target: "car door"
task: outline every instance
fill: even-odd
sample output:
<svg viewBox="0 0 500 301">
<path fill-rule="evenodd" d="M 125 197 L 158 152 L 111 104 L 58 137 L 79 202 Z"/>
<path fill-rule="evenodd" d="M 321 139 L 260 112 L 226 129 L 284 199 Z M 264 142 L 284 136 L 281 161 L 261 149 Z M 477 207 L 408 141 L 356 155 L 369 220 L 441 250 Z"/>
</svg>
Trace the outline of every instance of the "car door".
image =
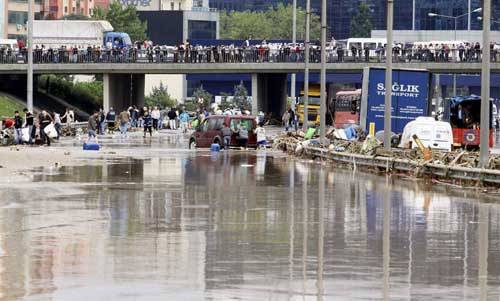
<svg viewBox="0 0 500 301">
<path fill-rule="evenodd" d="M 208 119 L 205 119 L 201 124 L 199 127 L 199 131 L 196 132 L 197 136 L 196 139 L 197 147 L 209 147 L 209 143 L 207 138 L 208 126 Z"/>
</svg>

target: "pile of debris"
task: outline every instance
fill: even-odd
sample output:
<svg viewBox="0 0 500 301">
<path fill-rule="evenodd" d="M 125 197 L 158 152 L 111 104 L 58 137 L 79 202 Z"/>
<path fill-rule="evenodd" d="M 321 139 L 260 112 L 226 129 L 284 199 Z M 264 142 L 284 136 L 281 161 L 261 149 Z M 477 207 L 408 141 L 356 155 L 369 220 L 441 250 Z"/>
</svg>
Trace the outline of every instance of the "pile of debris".
<svg viewBox="0 0 500 301">
<path fill-rule="evenodd" d="M 357 131 L 357 138 L 346 139 L 343 134 L 345 130 L 340 130 L 331 129 L 326 135 L 325 144 L 321 143 L 317 135 L 307 140 L 306 133 L 301 131 L 282 133 L 274 138 L 273 145 L 273 149 L 284 151 L 299 157 L 307 155 L 306 148 L 313 147 L 326 149 L 330 152 L 354 154 L 376 157 L 385 157 L 412 161 L 419 164 L 435 164 L 458 167 L 475 168 L 479 168 L 479 152 L 475 151 L 456 150 L 450 152 L 427 149 L 423 150 L 419 148 L 405 149 L 393 147 L 390 151 L 385 150 L 382 142 L 374 136 L 370 136 L 366 137 L 362 131 Z M 488 169 L 500 169 L 500 155 L 491 155 L 489 161 Z"/>
</svg>

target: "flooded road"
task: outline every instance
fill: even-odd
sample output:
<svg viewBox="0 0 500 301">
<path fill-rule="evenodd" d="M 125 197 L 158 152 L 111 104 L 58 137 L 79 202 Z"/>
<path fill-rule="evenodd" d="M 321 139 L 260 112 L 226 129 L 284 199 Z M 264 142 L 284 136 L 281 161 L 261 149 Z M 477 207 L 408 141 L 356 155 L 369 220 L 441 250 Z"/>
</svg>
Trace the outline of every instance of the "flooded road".
<svg viewBox="0 0 500 301">
<path fill-rule="evenodd" d="M 422 183 L 324 167 L 315 163 L 303 163 L 272 152 L 232 152 L 213 155 L 206 151 L 187 151 L 171 144 L 180 141 L 166 138 L 147 145 L 136 142 L 105 141 L 105 148 L 130 148 L 130 157 L 102 160 L 87 159 L 78 166 L 34 170 L 33 183 L 3 186 L 0 192 L 0 300 L 365 300 L 498 300 L 500 296 L 500 233 L 498 204 L 480 201 L 477 195 L 470 195 L 452 188 L 436 187 Z"/>
</svg>

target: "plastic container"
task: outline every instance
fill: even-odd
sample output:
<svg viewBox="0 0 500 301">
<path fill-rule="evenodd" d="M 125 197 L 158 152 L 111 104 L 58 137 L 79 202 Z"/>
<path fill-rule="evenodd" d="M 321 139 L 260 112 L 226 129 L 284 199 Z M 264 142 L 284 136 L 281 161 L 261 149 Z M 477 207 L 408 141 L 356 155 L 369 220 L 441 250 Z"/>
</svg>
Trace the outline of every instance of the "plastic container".
<svg viewBox="0 0 500 301">
<path fill-rule="evenodd" d="M 210 148 L 212 152 L 219 152 L 220 150 L 220 145 L 216 143 L 212 144 L 211 143 L 211 148 Z"/>
<path fill-rule="evenodd" d="M 83 146 L 83 150 L 98 151 L 99 151 L 100 147 L 99 144 L 92 142 L 87 142 L 89 143 L 84 143 Z"/>
</svg>

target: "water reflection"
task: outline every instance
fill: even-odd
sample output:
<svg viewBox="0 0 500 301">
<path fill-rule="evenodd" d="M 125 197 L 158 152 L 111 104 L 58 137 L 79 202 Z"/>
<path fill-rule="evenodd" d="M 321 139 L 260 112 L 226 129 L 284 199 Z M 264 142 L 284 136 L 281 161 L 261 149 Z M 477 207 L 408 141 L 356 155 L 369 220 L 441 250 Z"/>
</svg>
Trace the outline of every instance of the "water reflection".
<svg viewBox="0 0 500 301">
<path fill-rule="evenodd" d="M 360 299 L 497 299 L 500 273 L 498 249 L 500 233 L 497 205 L 481 203 L 478 198 L 457 192 L 449 196 L 420 182 L 410 182 L 349 171 L 342 171 L 292 160 L 279 155 L 240 152 L 219 154 L 173 152 L 167 157 L 152 156 L 145 159 L 123 159 L 76 167 L 64 167 L 55 172 L 38 172 L 32 185 L 0 191 L 0 300 L 23 298 L 35 300 L 48 299 L 180 299 L 189 300 L 238 298 L 257 300 L 268 299 L 337 300 Z"/>
</svg>

